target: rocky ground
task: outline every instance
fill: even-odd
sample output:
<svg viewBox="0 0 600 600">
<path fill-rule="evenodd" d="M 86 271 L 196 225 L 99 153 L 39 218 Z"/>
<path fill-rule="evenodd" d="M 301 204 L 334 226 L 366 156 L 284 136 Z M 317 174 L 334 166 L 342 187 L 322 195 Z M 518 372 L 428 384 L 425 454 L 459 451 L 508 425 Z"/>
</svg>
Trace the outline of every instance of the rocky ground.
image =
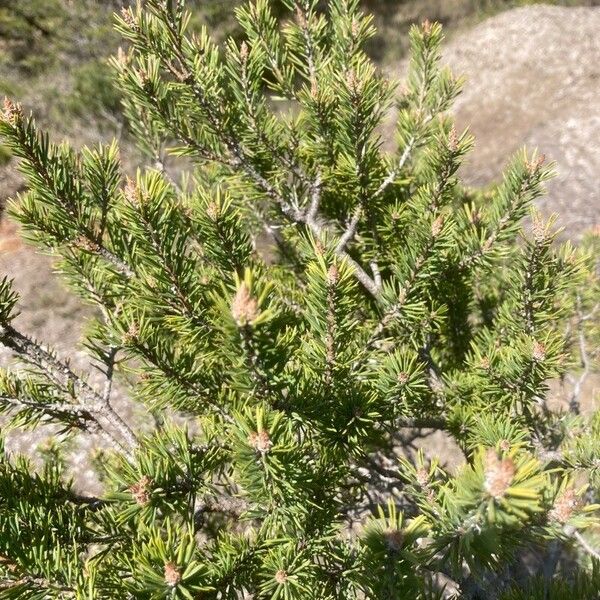
<svg viewBox="0 0 600 600">
<path fill-rule="evenodd" d="M 570 8 L 546 6 L 531 6 L 506 12 L 489 19 L 467 32 L 455 35 L 445 52 L 445 59 L 455 74 L 464 74 L 466 81 L 464 92 L 454 105 L 458 127 L 469 127 L 476 139 L 476 147 L 467 163 L 464 173 L 468 183 L 485 185 L 500 176 L 507 157 L 523 146 L 537 148 L 556 163 L 557 177 L 548 185 L 548 195 L 539 205 L 545 214 L 556 212 L 567 236 L 576 239 L 585 231 L 600 224 L 600 189 L 597 181 L 600 171 L 600 26 L 600 8 Z"/>
<path fill-rule="evenodd" d="M 470 127 L 478 142 L 464 170 L 464 176 L 471 184 L 486 185 L 498 178 L 508 155 L 524 145 L 538 148 L 556 162 L 559 175 L 549 186 L 549 195 L 539 203 L 545 213 L 558 212 L 566 235 L 576 240 L 587 230 L 600 224 L 600 192 L 598 186 L 600 167 L 600 42 L 600 8 L 566 8 L 536 6 L 505 12 L 453 37 L 445 50 L 445 59 L 455 72 L 466 75 L 465 91 L 456 104 L 456 117 L 459 127 Z M 21 314 L 18 320 L 19 328 L 53 345 L 64 355 L 72 356 L 88 311 L 66 292 L 52 271 L 51 260 L 23 245 L 13 225 L 3 220 L 0 224 L 0 272 L 15 278 L 15 287 L 22 293 Z M 81 488 L 92 489 L 96 486 L 87 458 L 97 442 L 89 439 L 76 454 L 73 472 Z M 18 189 L 19 182 L 10 165 L 0 170 L 0 197 L 12 196 Z M 19 450 L 34 447 L 41 437 L 38 433 L 11 435 L 8 447 Z M 597 380 L 590 379 L 584 395 L 592 405 L 600 387 Z M 83 352 L 75 350 L 74 365 L 86 365 Z M 9 361 L 8 354 L 0 350 L 0 364 Z M 447 442 L 441 438 L 431 446 L 440 448 Z M 120 400 L 119 409 L 129 412 L 129 408 Z"/>
</svg>

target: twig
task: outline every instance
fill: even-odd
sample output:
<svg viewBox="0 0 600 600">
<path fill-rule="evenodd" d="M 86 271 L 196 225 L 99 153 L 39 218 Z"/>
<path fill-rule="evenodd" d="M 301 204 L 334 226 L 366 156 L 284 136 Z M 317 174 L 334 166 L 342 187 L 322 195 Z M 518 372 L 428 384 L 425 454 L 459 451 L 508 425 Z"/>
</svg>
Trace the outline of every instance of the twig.
<svg viewBox="0 0 600 600">
<path fill-rule="evenodd" d="M 117 431 L 126 443 L 125 452 L 131 457 L 131 450 L 137 446 L 137 440 L 134 433 L 107 401 L 86 382 L 72 371 L 68 364 L 57 359 L 55 355 L 41 347 L 39 344 L 20 333 L 8 324 L 0 328 L 0 342 L 42 370 L 48 377 L 52 381 L 74 398 L 81 398 L 84 402 L 83 406 L 91 414 L 104 419 Z M 122 443 L 95 418 L 95 421 L 99 428 L 108 434 L 114 443 L 123 448 Z"/>
<path fill-rule="evenodd" d="M 579 295 L 577 297 L 577 309 L 578 319 L 577 324 L 579 344 L 580 358 L 583 370 L 576 382 L 569 400 L 569 410 L 575 414 L 579 414 L 580 410 L 580 396 L 582 389 L 582 387 L 590 372 L 590 363 L 587 351 L 587 347 L 584 329 L 583 326 L 583 316 L 581 310 L 581 299 Z"/>
<path fill-rule="evenodd" d="M 590 544 L 579 532 L 575 530 L 572 535 L 583 549 L 590 555 L 595 559 L 600 561 L 600 551 L 592 546 Z"/>
<path fill-rule="evenodd" d="M 356 234 L 357 227 L 359 222 L 362 217 L 363 211 L 363 207 L 360 203 L 355 209 L 352 218 L 343 234 L 340 238 L 336 247 L 336 253 L 344 251 L 346 247 L 352 240 Z"/>
<path fill-rule="evenodd" d="M 103 398 L 105 402 L 109 402 L 111 395 L 114 370 L 116 359 L 116 354 L 118 353 L 119 347 L 117 346 L 111 346 L 108 351 L 106 363 L 107 369 L 105 374 L 106 378 L 103 394 Z"/>
<path fill-rule="evenodd" d="M 409 158 L 416 142 L 416 137 L 412 135 L 404 150 L 398 162 L 390 171 L 373 195 L 373 199 L 374 199 L 381 195 L 396 178 L 398 174 L 402 169 Z M 428 120 L 428 118 L 424 123 Z"/>
</svg>

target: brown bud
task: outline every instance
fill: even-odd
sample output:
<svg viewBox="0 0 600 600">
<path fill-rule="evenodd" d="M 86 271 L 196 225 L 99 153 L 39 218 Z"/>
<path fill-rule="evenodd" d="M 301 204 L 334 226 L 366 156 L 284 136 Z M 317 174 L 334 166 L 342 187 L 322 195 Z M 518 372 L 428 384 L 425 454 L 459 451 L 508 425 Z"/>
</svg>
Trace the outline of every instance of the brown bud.
<svg viewBox="0 0 600 600">
<path fill-rule="evenodd" d="M 553 507 L 548 513 L 548 517 L 551 522 L 557 522 L 563 524 L 567 522 L 580 505 L 580 500 L 575 493 L 573 489 L 569 488 L 562 492 L 555 500 Z"/>
<path fill-rule="evenodd" d="M 121 16 L 126 25 L 130 28 L 133 29 L 136 27 L 136 23 L 132 12 L 130 8 L 126 8 L 124 6 L 121 10 Z"/>
<path fill-rule="evenodd" d="M 17 103 L 15 103 L 7 97 L 5 97 L 3 105 L 2 115 L 1 118 L 7 123 L 14 126 L 22 117 L 22 111 L 21 106 Z"/>
<path fill-rule="evenodd" d="M 136 503 L 141 506 L 146 505 L 150 501 L 152 480 L 147 476 L 143 476 L 138 482 L 130 486 L 129 490 Z"/>
<path fill-rule="evenodd" d="M 353 38 L 355 38 L 358 36 L 360 27 L 359 22 L 355 19 L 353 19 L 351 26 L 351 33 Z"/>
<path fill-rule="evenodd" d="M 494 498 L 498 499 L 503 497 L 510 486 L 513 480 L 515 473 L 515 465 L 512 459 L 508 458 L 503 459 L 499 459 L 494 449 L 489 449 L 486 454 L 484 465 L 484 486 L 487 492 Z"/>
<path fill-rule="evenodd" d="M 140 190 L 135 182 L 131 178 L 127 177 L 125 185 L 123 192 L 125 199 L 132 205 L 137 207 L 140 203 L 141 198 L 141 194 Z"/>
<path fill-rule="evenodd" d="M 546 229 L 543 220 L 536 214 L 533 219 L 532 228 L 532 232 L 534 239 L 537 243 L 541 243 L 545 241 L 546 235 Z"/>
<path fill-rule="evenodd" d="M 490 361 L 488 357 L 482 357 L 480 363 L 480 367 L 485 370 L 489 370 L 490 366 Z"/>
<path fill-rule="evenodd" d="M 306 28 L 307 24 L 306 18 L 300 6 L 296 6 L 296 19 L 298 24 L 302 29 Z"/>
<path fill-rule="evenodd" d="M 338 267 L 334 264 L 332 264 L 329 269 L 327 275 L 328 282 L 331 286 L 335 286 L 338 283 L 339 279 L 339 272 Z"/>
<path fill-rule="evenodd" d="M 408 382 L 409 378 L 409 374 L 403 371 L 398 374 L 397 378 L 398 382 L 402 385 L 404 385 Z"/>
<path fill-rule="evenodd" d="M 168 586 L 173 587 L 177 586 L 181 581 L 181 572 L 177 566 L 174 562 L 167 562 L 164 566 L 164 578 L 165 582 Z"/>
<path fill-rule="evenodd" d="M 242 282 L 235 295 L 232 301 L 231 308 L 231 314 L 238 325 L 242 327 L 252 323 L 258 316 L 259 312 L 257 300 L 252 296 L 248 287 L 245 282 Z"/>
<path fill-rule="evenodd" d="M 504 439 L 502 440 L 501 440 L 499 444 L 499 448 L 504 452 L 508 452 L 510 449 L 510 443 L 508 440 Z"/>
<path fill-rule="evenodd" d="M 439 236 L 443 228 L 444 223 L 444 219 L 442 215 L 439 215 L 433 222 L 431 226 L 431 235 L 434 239 L 435 238 Z"/>
<path fill-rule="evenodd" d="M 432 28 L 432 23 L 428 20 L 430 19 L 425 19 L 422 24 L 422 30 L 425 36 L 427 37 L 431 34 Z"/>
<path fill-rule="evenodd" d="M 122 341 L 124 345 L 129 345 L 135 342 L 138 338 L 140 332 L 139 327 L 136 322 L 132 322 L 129 327 L 127 331 L 122 335 Z"/>
<path fill-rule="evenodd" d="M 532 357 L 535 362 L 541 362 L 545 360 L 546 354 L 546 349 L 544 344 L 536 340 L 533 344 Z"/>
<path fill-rule="evenodd" d="M 246 62 L 249 54 L 249 49 L 247 44 L 244 40 L 241 44 L 240 49 L 240 57 L 242 61 L 242 62 Z"/>
<path fill-rule="evenodd" d="M 404 540 L 404 536 L 402 531 L 394 529 L 388 529 L 384 534 L 385 544 L 389 551 L 396 552 L 400 551 Z"/>
<path fill-rule="evenodd" d="M 356 92 L 359 85 L 359 81 L 354 69 L 350 69 L 347 74 L 346 78 L 346 82 L 348 87 L 352 92 Z"/>
<path fill-rule="evenodd" d="M 458 136 L 457 131 L 454 125 L 453 125 L 448 135 L 448 146 L 449 150 L 453 153 L 457 151 L 458 147 Z"/>
<path fill-rule="evenodd" d="M 546 158 L 544 154 L 540 154 L 531 161 L 526 161 L 527 168 L 530 175 L 533 175 L 538 172 L 541 167 L 544 163 Z"/>
<path fill-rule="evenodd" d="M 76 247 L 89 252 L 97 252 L 100 248 L 98 244 L 92 240 L 83 235 L 80 235 L 75 239 L 73 243 Z"/>
<path fill-rule="evenodd" d="M 273 445 L 273 444 L 267 431 L 262 429 L 260 432 L 255 432 L 251 433 L 248 439 L 248 443 L 258 452 L 262 454 L 267 454 Z"/>
<path fill-rule="evenodd" d="M 288 575 L 286 571 L 282 569 L 281 569 L 276 572 L 275 577 L 274 576 L 275 580 L 278 584 L 285 584 L 288 578 Z"/>
<path fill-rule="evenodd" d="M 429 474 L 428 470 L 422 467 L 418 469 L 416 473 L 416 477 L 417 481 L 422 488 L 427 488 L 429 484 Z"/>
<path fill-rule="evenodd" d="M 219 205 L 215 202 L 210 202 L 206 208 L 206 213 L 209 218 L 213 221 L 217 221 L 219 217 L 220 213 L 220 209 Z"/>
</svg>

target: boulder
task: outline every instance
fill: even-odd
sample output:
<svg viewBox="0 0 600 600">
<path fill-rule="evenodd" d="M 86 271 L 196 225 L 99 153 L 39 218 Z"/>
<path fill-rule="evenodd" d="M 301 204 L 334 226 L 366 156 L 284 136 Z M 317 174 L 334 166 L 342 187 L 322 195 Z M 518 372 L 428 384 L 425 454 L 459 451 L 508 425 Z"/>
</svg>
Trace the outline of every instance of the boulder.
<svg viewBox="0 0 600 600">
<path fill-rule="evenodd" d="M 458 128 L 469 127 L 476 140 L 476 146 L 464 167 L 466 182 L 476 185 L 486 185 L 500 177 L 508 156 L 522 147 L 537 148 L 556 164 L 557 177 L 548 184 L 548 195 L 538 203 L 544 214 L 558 213 L 560 226 L 565 227 L 565 236 L 578 240 L 585 231 L 600 225 L 600 55 L 600 8 L 572 8 L 538 5 L 511 10 L 490 18 L 469 30 L 455 33 L 446 45 L 444 60 L 455 74 L 463 74 L 466 80 L 463 92 L 456 102 L 454 110 Z"/>
</svg>

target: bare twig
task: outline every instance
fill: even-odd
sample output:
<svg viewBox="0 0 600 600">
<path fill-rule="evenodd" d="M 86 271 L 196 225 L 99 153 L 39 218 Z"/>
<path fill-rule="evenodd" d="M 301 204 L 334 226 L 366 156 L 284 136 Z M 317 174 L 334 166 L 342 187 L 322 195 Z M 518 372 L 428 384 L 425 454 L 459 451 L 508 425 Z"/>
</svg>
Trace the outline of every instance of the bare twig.
<svg viewBox="0 0 600 600">
<path fill-rule="evenodd" d="M 106 364 L 107 368 L 105 375 L 106 379 L 103 394 L 103 398 L 105 402 L 109 402 L 110 400 L 112 388 L 112 384 L 116 359 L 119 348 L 118 346 L 113 346 L 108 349 Z"/>
<path fill-rule="evenodd" d="M 8 324 L 0 328 L 0 342 L 37 367 L 52 381 L 61 389 L 75 399 L 83 402 L 82 407 L 94 416 L 94 420 L 100 429 L 108 434 L 113 442 L 123 449 L 130 458 L 130 451 L 137 446 L 137 440 L 135 434 L 106 400 L 84 380 L 72 371 L 68 364 L 60 361 L 54 354 L 43 348 L 39 344 L 20 333 Z M 102 420 L 106 421 L 120 436 L 125 443 L 126 447 L 102 424 Z"/>
<path fill-rule="evenodd" d="M 580 410 L 580 398 L 582 387 L 590 372 L 590 363 L 587 351 L 587 347 L 585 334 L 583 324 L 584 319 L 581 308 L 581 298 L 578 294 L 577 299 L 577 324 L 580 359 L 583 370 L 575 384 L 569 400 L 569 410 L 575 414 L 579 414 Z"/>
<path fill-rule="evenodd" d="M 592 546 L 579 532 L 575 530 L 572 535 L 585 552 L 586 552 L 595 559 L 600 561 L 600 551 Z"/>
<path fill-rule="evenodd" d="M 360 203 L 355 209 L 352 217 L 346 229 L 340 238 L 336 247 L 336 253 L 339 253 L 345 250 L 346 246 L 350 243 L 356 234 L 357 227 L 359 222 L 362 217 L 363 213 L 363 207 Z"/>
<path fill-rule="evenodd" d="M 413 150 L 416 143 L 416 137 L 412 136 L 408 142 L 398 162 L 390 171 L 373 195 L 373 199 L 379 197 L 396 178 L 408 160 Z"/>
</svg>

